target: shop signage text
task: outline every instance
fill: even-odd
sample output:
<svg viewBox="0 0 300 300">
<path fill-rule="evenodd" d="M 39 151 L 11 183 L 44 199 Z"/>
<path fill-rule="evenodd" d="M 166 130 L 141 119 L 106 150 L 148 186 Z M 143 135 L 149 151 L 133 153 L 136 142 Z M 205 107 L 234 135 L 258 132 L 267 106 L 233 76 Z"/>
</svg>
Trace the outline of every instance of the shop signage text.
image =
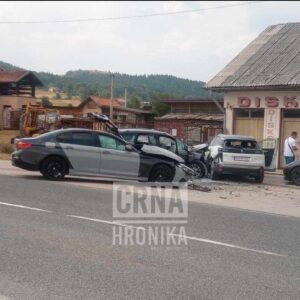
<svg viewBox="0 0 300 300">
<path fill-rule="evenodd" d="M 269 96 L 265 97 L 238 97 L 238 107 L 245 108 L 254 106 L 258 108 L 262 107 L 274 108 L 278 107 L 293 108 L 298 108 L 299 104 L 296 96 L 291 96 L 289 97 L 285 96 L 280 98 L 273 96 Z"/>
</svg>

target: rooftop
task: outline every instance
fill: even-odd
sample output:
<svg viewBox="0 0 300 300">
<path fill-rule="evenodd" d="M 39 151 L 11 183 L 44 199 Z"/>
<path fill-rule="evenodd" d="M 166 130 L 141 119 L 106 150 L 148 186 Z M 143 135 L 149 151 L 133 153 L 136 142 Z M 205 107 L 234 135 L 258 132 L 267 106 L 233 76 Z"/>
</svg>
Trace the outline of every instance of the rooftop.
<svg viewBox="0 0 300 300">
<path fill-rule="evenodd" d="M 216 90 L 231 90 L 245 88 L 279 88 L 300 87 L 300 23 L 288 23 L 269 26 L 254 40 L 243 50 L 222 70 L 206 84 L 206 87 Z"/>
<path fill-rule="evenodd" d="M 169 99 L 161 101 L 164 103 L 210 103 L 216 101 L 214 100 L 210 98 L 193 98 L 191 99 Z M 223 102 L 223 99 L 217 99 L 215 100 L 219 102 Z"/>
<path fill-rule="evenodd" d="M 222 122 L 224 120 L 224 116 L 221 114 L 214 114 L 196 113 L 192 114 L 186 113 L 171 113 L 164 115 L 165 116 L 155 118 L 155 119 L 160 120 L 176 119 L 181 120 L 186 120 L 188 119 L 208 121 L 218 121 Z"/>
<path fill-rule="evenodd" d="M 8 71 L 0 70 L 0 83 L 16 83 L 26 78 L 33 82 L 34 84 L 38 85 L 42 85 L 42 83 L 32 72 L 28 71 L 22 71 L 16 70 Z"/>
</svg>

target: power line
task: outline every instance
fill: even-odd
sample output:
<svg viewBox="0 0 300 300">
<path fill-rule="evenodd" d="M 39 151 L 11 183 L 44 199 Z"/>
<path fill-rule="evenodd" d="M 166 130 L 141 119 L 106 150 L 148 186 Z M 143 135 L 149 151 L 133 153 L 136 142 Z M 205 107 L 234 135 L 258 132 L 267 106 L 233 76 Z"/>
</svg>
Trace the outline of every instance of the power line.
<svg viewBox="0 0 300 300">
<path fill-rule="evenodd" d="M 76 19 L 62 20 L 51 20 L 41 21 L 43 20 L 35 21 L 0 21 L 0 24 L 41 24 L 64 23 L 75 23 L 82 22 L 103 21 L 118 20 L 129 19 L 149 17 L 163 16 L 170 15 L 182 14 L 198 12 L 212 10 L 242 6 L 253 4 L 255 4 L 263 2 L 264 1 L 253 1 L 249 2 L 245 2 L 237 4 L 229 5 L 218 6 L 207 8 L 202 8 L 189 10 L 185 10 L 170 12 L 160 13 L 156 13 L 140 15 L 126 16 L 115 17 L 95 18 Z"/>
</svg>

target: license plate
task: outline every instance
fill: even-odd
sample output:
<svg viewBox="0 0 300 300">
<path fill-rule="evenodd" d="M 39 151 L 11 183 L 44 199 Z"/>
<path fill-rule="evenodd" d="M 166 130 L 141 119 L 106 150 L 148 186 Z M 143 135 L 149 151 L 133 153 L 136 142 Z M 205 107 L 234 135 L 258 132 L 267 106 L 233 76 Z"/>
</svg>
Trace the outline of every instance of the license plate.
<svg viewBox="0 0 300 300">
<path fill-rule="evenodd" d="M 250 157 L 240 156 L 234 156 L 234 160 L 237 161 L 250 161 Z"/>
</svg>

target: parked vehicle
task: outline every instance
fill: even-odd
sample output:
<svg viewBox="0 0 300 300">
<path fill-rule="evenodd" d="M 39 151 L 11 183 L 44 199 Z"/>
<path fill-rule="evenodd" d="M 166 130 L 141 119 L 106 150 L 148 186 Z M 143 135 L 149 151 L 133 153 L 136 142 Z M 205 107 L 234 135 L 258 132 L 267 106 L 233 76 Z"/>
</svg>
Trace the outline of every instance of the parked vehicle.
<svg viewBox="0 0 300 300">
<path fill-rule="evenodd" d="M 149 129 L 119 129 L 118 131 L 119 135 L 123 137 L 125 141 L 135 146 L 140 145 L 148 145 L 157 146 L 164 149 L 168 150 L 174 153 L 183 158 L 187 166 L 193 169 L 195 174 L 194 178 L 200 178 L 206 176 L 206 166 L 204 162 L 204 156 L 205 152 L 204 149 L 192 148 L 189 149 L 188 146 L 179 139 L 172 136 L 166 133 L 160 131 Z"/>
<path fill-rule="evenodd" d="M 218 180 L 220 175 L 246 175 L 255 178 L 256 182 L 262 183 L 264 178 L 265 158 L 263 150 L 259 147 L 255 138 L 246 136 L 234 135 L 230 135 L 218 134 L 211 142 L 208 148 L 207 162 L 209 175 L 211 179 Z"/>
<path fill-rule="evenodd" d="M 190 180 L 193 174 L 193 170 L 184 165 L 184 160 L 176 154 L 161 148 L 144 145 L 138 148 L 134 147 L 118 137 L 110 133 L 96 131 L 85 129 L 61 129 L 32 138 L 24 138 L 16 141 L 16 146 L 17 150 L 12 154 L 12 165 L 28 170 L 40 171 L 45 178 L 52 180 L 57 180 L 61 179 L 66 175 L 101 176 L 112 178 L 130 179 L 142 181 L 161 182 L 182 182 Z"/>
<path fill-rule="evenodd" d="M 283 172 L 285 180 L 292 182 L 298 186 L 300 186 L 300 160 L 297 160 L 285 166 Z"/>
</svg>

